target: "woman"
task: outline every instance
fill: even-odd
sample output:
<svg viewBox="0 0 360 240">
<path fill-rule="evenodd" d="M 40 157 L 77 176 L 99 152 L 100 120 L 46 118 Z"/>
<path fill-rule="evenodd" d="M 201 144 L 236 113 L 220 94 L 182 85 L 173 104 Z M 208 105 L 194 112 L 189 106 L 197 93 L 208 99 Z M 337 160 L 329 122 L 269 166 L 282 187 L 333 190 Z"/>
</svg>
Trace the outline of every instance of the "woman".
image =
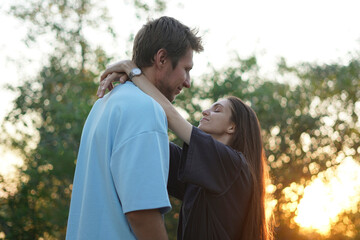
<svg viewBox="0 0 360 240">
<path fill-rule="evenodd" d="M 139 88 L 154 98 L 163 108 L 167 116 L 169 128 L 180 138 L 185 142 L 182 149 L 174 144 L 170 143 L 170 168 L 168 184 L 168 193 L 182 201 L 178 230 L 178 239 L 234 239 L 267 240 L 272 239 L 272 232 L 265 214 L 265 186 L 268 177 L 261 136 L 259 122 L 253 110 L 239 99 L 235 97 L 226 98 L 215 103 L 208 109 L 202 112 L 203 116 L 198 127 L 194 127 L 180 115 L 165 96 L 155 87 L 142 74 L 132 80 Z M 102 97 L 106 88 L 112 89 L 111 81 L 118 80 L 122 83 L 126 81 L 128 73 L 136 66 L 130 61 L 122 61 L 112 66 L 101 75 L 101 86 L 98 91 L 98 96 Z"/>
</svg>

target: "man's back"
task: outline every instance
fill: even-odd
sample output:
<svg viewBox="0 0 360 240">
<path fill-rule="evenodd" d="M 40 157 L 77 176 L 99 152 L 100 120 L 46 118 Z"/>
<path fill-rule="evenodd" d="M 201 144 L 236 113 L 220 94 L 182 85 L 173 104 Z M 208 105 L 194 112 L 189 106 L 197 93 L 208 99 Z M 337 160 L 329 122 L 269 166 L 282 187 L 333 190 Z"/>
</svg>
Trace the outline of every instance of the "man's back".
<svg viewBox="0 0 360 240">
<path fill-rule="evenodd" d="M 171 209 L 166 189 L 168 170 L 169 153 L 166 117 L 161 107 L 151 98 L 142 92 L 130 82 L 123 85 L 118 86 L 110 93 L 95 103 L 87 119 L 83 130 L 76 168 L 67 232 L 67 239 L 135 239 L 126 218 L 125 213 L 139 210 L 152 209 L 159 209 L 163 213 Z"/>
</svg>

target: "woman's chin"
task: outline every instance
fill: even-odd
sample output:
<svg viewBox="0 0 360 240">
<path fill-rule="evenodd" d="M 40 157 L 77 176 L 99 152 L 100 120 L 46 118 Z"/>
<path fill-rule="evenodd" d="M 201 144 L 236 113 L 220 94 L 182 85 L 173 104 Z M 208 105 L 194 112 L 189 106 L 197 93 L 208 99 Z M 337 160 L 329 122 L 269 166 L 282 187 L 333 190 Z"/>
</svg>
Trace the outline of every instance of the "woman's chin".
<svg viewBox="0 0 360 240">
<path fill-rule="evenodd" d="M 205 127 L 201 124 L 199 124 L 198 128 L 204 132 L 207 133 L 206 128 L 203 128 Z"/>
</svg>

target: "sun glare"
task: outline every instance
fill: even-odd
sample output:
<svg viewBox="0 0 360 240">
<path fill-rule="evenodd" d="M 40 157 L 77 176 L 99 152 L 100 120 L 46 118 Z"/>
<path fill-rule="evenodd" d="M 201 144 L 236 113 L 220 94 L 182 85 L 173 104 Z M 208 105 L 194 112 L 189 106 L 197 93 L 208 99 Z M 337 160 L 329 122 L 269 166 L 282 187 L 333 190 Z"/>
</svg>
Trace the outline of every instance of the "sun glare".
<svg viewBox="0 0 360 240">
<path fill-rule="evenodd" d="M 19 166 L 22 164 L 22 160 L 9 151 L 7 151 L 1 147 L 0 148 L 0 175 L 2 175 L 6 178 L 13 177 L 16 171 L 16 170 L 15 166 Z"/>
<path fill-rule="evenodd" d="M 16 170 L 16 166 L 20 166 L 23 163 L 21 159 L 10 152 L 5 150 L 1 147 L 0 148 L 0 174 L 4 179 L 4 181 L 3 185 L 0 185 L 0 197 L 5 197 L 10 193 L 14 193 L 16 189 L 17 180 L 18 176 L 18 172 Z M 2 188 L 6 188 L 6 192 L 4 192 Z M 1 233 L 0 231 L 0 235 L 1 237 Z"/>
<path fill-rule="evenodd" d="M 326 236 L 330 231 L 332 225 L 339 221 L 339 214 L 346 212 L 351 212 L 356 213 L 358 210 L 357 205 L 360 200 L 360 165 L 351 158 L 349 157 L 344 159 L 342 163 L 336 168 L 331 168 L 319 174 L 319 177 L 314 180 L 311 184 L 304 189 L 304 194 L 297 207 L 295 222 L 305 230 L 314 230 Z"/>
</svg>

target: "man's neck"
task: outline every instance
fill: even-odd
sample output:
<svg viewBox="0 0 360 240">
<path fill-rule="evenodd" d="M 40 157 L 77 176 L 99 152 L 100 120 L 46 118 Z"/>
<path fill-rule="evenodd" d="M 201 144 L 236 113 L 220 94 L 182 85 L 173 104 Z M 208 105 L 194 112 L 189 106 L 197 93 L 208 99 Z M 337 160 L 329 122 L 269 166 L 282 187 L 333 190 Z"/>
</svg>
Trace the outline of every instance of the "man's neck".
<svg viewBox="0 0 360 240">
<path fill-rule="evenodd" d="M 149 81 L 154 85 L 156 86 L 156 75 L 154 70 L 153 67 L 145 67 L 147 68 L 142 68 L 142 71 L 145 76 L 148 80 Z"/>
</svg>

